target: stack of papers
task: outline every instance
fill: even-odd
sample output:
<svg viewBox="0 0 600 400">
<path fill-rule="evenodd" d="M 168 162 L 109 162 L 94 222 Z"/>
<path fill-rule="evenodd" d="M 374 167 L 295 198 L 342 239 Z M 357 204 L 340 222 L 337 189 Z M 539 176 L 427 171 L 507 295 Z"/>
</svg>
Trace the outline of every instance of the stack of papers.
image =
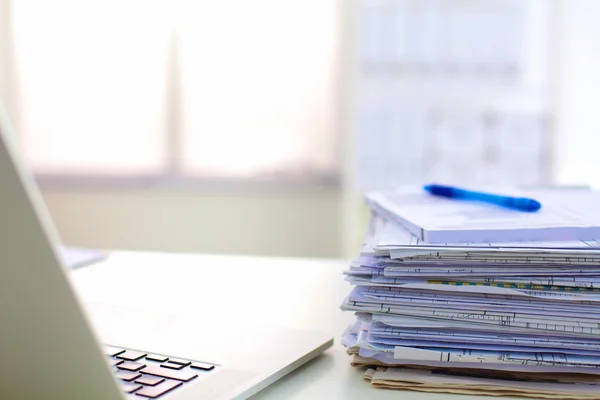
<svg viewBox="0 0 600 400">
<path fill-rule="evenodd" d="M 600 399 L 600 243 L 589 236 L 584 240 L 518 240 L 517 232 L 512 232 L 510 242 L 468 242 L 428 243 L 400 222 L 411 215 L 392 215 L 370 197 L 369 201 L 373 214 L 361 254 L 353 261 L 344 276 L 354 287 L 342 305 L 342 309 L 355 312 L 357 320 L 344 332 L 343 343 L 353 357 L 353 365 L 371 367 L 364 376 L 372 385 L 390 388 L 459 393 L 484 393 L 496 395 L 515 395 L 541 398 Z M 482 218 L 481 205 L 474 205 Z M 414 367 L 430 371 L 413 371 Z"/>
</svg>

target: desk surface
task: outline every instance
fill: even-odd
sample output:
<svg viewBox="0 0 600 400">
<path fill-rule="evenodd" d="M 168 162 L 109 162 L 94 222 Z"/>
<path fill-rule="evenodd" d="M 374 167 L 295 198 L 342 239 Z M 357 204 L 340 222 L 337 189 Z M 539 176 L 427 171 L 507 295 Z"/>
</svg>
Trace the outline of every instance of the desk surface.
<svg viewBox="0 0 600 400">
<path fill-rule="evenodd" d="M 363 369 L 350 367 L 350 359 L 339 339 L 343 331 L 353 319 L 353 313 L 340 311 L 339 306 L 352 287 L 343 278 L 342 272 L 347 266 L 347 261 L 337 260 L 224 256 L 130 252 L 114 252 L 105 260 L 95 265 L 75 271 L 72 275 L 75 286 L 84 300 L 93 302 L 96 296 L 101 297 L 106 286 L 97 284 L 93 271 L 101 268 L 116 271 L 128 265 L 142 265 L 146 268 L 169 268 L 170 273 L 165 275 L 165 287 L 178 287 L 178 294 L 192 313 L 195 302 L 200 301 L 197 282 L 204 282 L 203 290 L 213 290 L 225 287 L 233 293 L 240 293 L 257 297 L 254 306 L 267 308 L 265 314 L 287 326 L 299 328 L 313 327 L 329 333 L 335 340 L 334 346 L 323 354 L 252 397 L 257 400 L 304 399 L 381 399 L 432 400 L 436 399 L 463 400 L 490 399 L 490 397 L 433 394 L 372 388 L 368 383 L 362 381 Z M 188 278 L 191 270 L 198 277 L 192 282 L 178 280 L 178 271 L 184 272 Z M 243 310 L 235 315 L 241 317 L 257 314 Z M 239 307 L 239 299 L 232 299 L 231 308 Z M 272 303 L 273 295 L 284 300 L 280 302 Z M 161 302 L 157 302 L 154 306 L 158 309 Z"/>
</svg>

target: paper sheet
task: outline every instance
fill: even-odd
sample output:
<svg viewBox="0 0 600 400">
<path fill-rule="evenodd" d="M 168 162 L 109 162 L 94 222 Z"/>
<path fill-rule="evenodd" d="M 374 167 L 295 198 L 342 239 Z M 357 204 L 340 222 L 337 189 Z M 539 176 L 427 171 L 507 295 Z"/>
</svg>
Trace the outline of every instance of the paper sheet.
<svg viewBox="0 0 600 400">
<path fill-rule="evenodd" d="M 418 188 L 409 188 L 392 191 L 367 193 L 366 198 L 372 208 L 382 213 L 391 220 L 397 221 L 413 234 L 430 243 L 463 242 L 513 241 L 552 240 L 569 240 L 590 239 L 600 236 L 600 193 L 592 191 L 567 191 L 560 193 L 539 191 L 534 193 L 535 198 L 543 204 L 542 209 L 533 213 L 520 212 L 484 203 L 451 199 L 431 195 Z M 513 188 L 491 189 L 487 191 L 522 197 L 528 197 L 530 193 Z"/>
<path fill-rule="evenodd" d="M 396 250 L 398 255 L 404 250 L 407 257 L 419 254 L 426 254 L 439 251 L 448 252 L 464 249 L 475 252 L 480 251 L 502 251 L 509 252 L 532 251 L 541 251 L 546 250 L 564 252 L 583 253 L 587 251 L 600 249 L 600 243 L 597 239 L 579 240 L 533 241 L 487 242 L 478 241 L 474 242 L 447 242 L 435 244 L 427 243 L 401 225 L 392 221 L 384 219 L 376 215 L 372 216 L 375 231 L 372 237 L 376 240 L 375 248 L 381 250 Z"/>
<path fill-rule="evenodd" d="M 106 258 L 108 254 L 97 250 L 81 248 L 77 247 L 61 246 L 58 253 L 61 260 L 66 267 L 70 269 L 73 269 L 85 266 L 102 260 Z"/>
</svg>

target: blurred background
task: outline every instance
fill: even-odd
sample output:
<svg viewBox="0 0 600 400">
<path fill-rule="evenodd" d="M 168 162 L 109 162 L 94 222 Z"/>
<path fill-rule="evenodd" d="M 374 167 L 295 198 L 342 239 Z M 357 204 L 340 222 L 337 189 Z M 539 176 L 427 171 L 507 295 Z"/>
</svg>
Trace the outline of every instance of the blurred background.
<svg viewBox="0 0 600 400">
<path fill-rule="evenodd" d="M 600 2 L 593 0 L 225 0 L 217 1 L 149 0 L 0 0 L 0 94 L 10 114 L 28 164 L 35 174 L 64 242 L 71 245 L 99 248 L 319 257 L 347 257 L 358 251 L 368 216 L 362 201 L 363 191 L 432 181 L 465 185 L 494 184 L 588 184 L 600 187 L 600 111 Z"/>
</svg>

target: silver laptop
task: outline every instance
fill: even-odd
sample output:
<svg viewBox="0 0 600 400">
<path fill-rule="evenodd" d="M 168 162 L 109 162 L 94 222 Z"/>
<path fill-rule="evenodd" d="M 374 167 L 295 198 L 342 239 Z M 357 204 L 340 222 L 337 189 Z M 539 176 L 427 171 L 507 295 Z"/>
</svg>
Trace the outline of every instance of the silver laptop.
<svg viewBox="0 0 600 400">
<path fill-rule="evenodd" d="M 331 346 L 333 338 L 317 331 L 282 328 L 258 335 L 249 342 L 248 332 L 239 331 L 239 344 L 231 333 L 239 329 L 231 318 L 214 321 L 190 334 L 177 330 L 179 325 L 155 324 L 152 329 L 136 327 L 139 315 L 128 318 L 128 307 L 107 308 L 109 321 L 103 321 L 103 327 L 118 328 L 109 335 L 97 331 L 96 316 L 86 315 L 90 308 L 81 303 L 71 280 L 56 253 L 60 241 L 32 177 L 26 171 L 17 149 L 7 116 L 0 106 L 0 399 L 100 399 L 105 400 L 129 398 L 196 399 L 247 398 Z M 146 281 L 156 281 L 170 272 L 166 264 L 161 271 L 152 270 L 138 277 L 135 283 L 139 286 Z M 210 301 L 199 299 L 196 312 L 189 318 L 200 318 L 214 306 Z M 236 347 L 252 342 L 252 348 L 247 348 L 236 358 Z M 227 333 L 228 343 L 213 340 L 220 332 Z M 165 297 L 162 301 L 171 303 L 177 309 L 177 297 Z M 106 296 L 115 297 L 115 287 L 106 289 Z M 128 290 L 128 282 L 118 282 L 123 290 Z M 162 325 L 169 329 L 169 336 L 161 333 Z M 98 265 L 95 273 L 102 274 L 102 265 Z M 106 338 L 110 336 L 110 343 L 99 343 Z M 134 334 L 140 332 L 139 346 Z M 196 320 L 196 328 L 204 322 Z"/>
</svg>

